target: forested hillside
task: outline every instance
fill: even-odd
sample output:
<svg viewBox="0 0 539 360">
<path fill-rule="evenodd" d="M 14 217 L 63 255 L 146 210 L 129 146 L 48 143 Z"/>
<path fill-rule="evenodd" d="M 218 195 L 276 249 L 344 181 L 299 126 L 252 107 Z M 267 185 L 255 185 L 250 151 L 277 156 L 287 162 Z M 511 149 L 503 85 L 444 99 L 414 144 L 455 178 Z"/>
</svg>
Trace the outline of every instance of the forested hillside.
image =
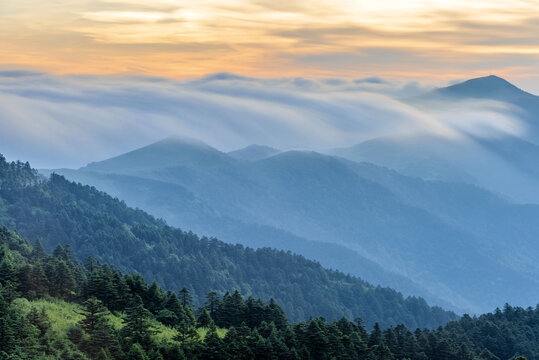
<svg viewBox="0 0 539 360">
<path fill-rule="evenodd" d="M 460 182 L 442 182 L 404 176 L 386 168 L 307 151 L 286 151 L 268 157 L 239 160 L 208 145 L 177 138 L 169 138 L 77 170 L 60 171 L 69 179 L 94 186 L 166 220 L 169 224 L 212 235 L 226 242 L 255 247 L 267 246 L 292 251 L 318 261 L 324 266 L 350 273 L 372 283 L 389 286 L 409 295 L 420 295 L 430 303 L 464 312 L 483 313 L 505 302 L 525 307 L 539 298 L 539 267 L 536 260 L 539 253 L 536 243 L 539 231 L 536 219 L 539 213 L 539 206 L 516 204 L 504 197 L 473 185 Z M 424 145 L 444 145 L 443 153 L 454 154 L 452 144 L 431 138 Z M 422 149 L 420 140 L 409 142 L 419 154 L 429 157 L 434 153 Z M 402 165 L 408 157 L 406 152 L 388 150 Z M 452 171 L 451 167 L 440 161 L 442 170 Z"/>
<path fill-rule="evenodd" d="M 31 240 L 40 239 L 46 249 L 50 250 L 61 244 L 69 245 L 79 260 L 92 255 L 101 262 L 113 265 L 122 271 L 139 273 L 148 281 L 156 280 L 163 288 L 176 291 L 184 287 L 190 290 L 196 304 L 202 304 L 208 291 L 216 291 L 220 294 L 235 290 L 246 296 L 252 296 L 266 300 L 273 298 L 282 305 L 288 317 L 294 322 L 314 316 L 323 316 L 328 319 L 362 317 L 368 329 L 377 321 L 383 327 L 405 323 L 409 328 L 438 326 L 456 318 L 455 314 L 436 307 L 429 307 L 423 299 L 412 297 L 405 298 L 394 290 L 373 286 L 356 278 L 339 272 L 326 270 L 316 263 L 299 256 L 266 248 L 257 250 L 226 244 L 215 239 L 200 238 L 193 234 L 170 227 L 140 210 L 133 210 L 121 202 L 93 188 L 70 182 L 55 174 L 47 181 L 40 179 L 28 164 L 6 162 L 2 156 L 0 160 L 0 223 L 18 231 Z"/>
<path fill-rule="evenodd" d="M 222 297 L 214 292 L 207 293 L 205 305 L 195 310 L 190 292 L 185 287 L 176 293 L 164 290 L 154 283 L 148 286 L 139 275 L 121 274 L 111 266 L 101 265 L 93 258 L 89 258 L 84 265 L 76 261 L 69 246 L 59 246 L 48 256 L 39 242 L 32 248 L 25 239 L 3 227 L 0 231 L 0 359 L 139 359 L 143 360 L 194 359 L 327 359 L 432 360 L 515 359 L 523 354 L 530 359 L 539 359 L 539 309 L 512 308 L 508 305 L 501 311 L 475 318 L 465 316 L 460 320 L 434 330 L 407 329 L 403 324 L 383 330 L 377 323 L 369 334 L 360 318 L 353 322 L 344 318 L 329 322 L 322 317 L 290 325 L 281 307 L 273 299 L 266 303 L 252 298 L 244 299 L 238 292 L 226 293 Z"/>
</svg>

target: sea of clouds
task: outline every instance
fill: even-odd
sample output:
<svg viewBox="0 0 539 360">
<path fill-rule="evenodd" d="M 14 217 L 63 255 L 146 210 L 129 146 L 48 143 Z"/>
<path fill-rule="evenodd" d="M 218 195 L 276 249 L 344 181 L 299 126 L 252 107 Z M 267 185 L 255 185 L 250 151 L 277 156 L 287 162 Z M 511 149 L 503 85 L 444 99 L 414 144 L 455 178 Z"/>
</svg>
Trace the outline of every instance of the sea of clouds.
<svg viewBox="0 0 539 360">
<path fill-rule="evenodd" d="M 177 80 L 155 77 L 79 75 L 60 76 L 28 71 L 0 71 L 0 150 L 9 160 L 24 159 L 41 168 L 77 167 L 140 147 L 169 136 L 194 137 L 226 152 L 252 144 L 267 145 L 282 149 L 310 149 L 319 150 L 349 146 L 380 136 L 396 136 L 427 132 L 454 138 L 469 136 L 484 137 L 522 134 L 526 130 L 516 117 L 510 116 L 509 105 L 491 101 L 466 101 L 450 107 L 412 106 L 408 100 L 433 89 L 417 82 L 391 81 L 375 77 L 354 80 L 289 78 L 259 79 L 223 73 L 192 80 Z"/>
</svg>

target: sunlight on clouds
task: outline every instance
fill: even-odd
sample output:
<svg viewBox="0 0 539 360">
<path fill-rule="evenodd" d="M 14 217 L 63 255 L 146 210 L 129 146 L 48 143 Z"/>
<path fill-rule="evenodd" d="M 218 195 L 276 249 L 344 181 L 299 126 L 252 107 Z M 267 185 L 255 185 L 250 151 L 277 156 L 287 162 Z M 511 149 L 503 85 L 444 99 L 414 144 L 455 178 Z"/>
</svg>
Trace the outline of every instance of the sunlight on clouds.
<svg viewBox="0 0 539 360">
<path fill-rule="evenodd" d="M 512 80 L 539 73 L 539 42 L 536 35 L 539 31 L 539 0 L 504 1 L 500 0 L 411 0 L 407 1 L 309 0 L 290 1 L 268 0 L 200 0 L 195 2 L 183 0 L 58 0 L 53 2 L 42 0 L 3 1 L 0 7 L 0 66 L 16 67 L 17 65 L 59 73 L 110 73 L 137 72 L 181 78 L 198 76 L 219 71 L 227 71 L 259 76 L 364 76 L 370 74 L 440 78 L 468 77 L 486 72 L 495 72 Z"/>
<path fill-rule="evenodd" d="M 166 13 L 152 12 L 124 12 L 105 11 L 101 12 L 88 12 L 83 15 L 88 19 L 96 21 L 112 22 L 125 21 L 132 21 L 153 22 L 163 20 L 169 18 L 177 18 L 177 16 L 172 16 Z"/>
</svg>

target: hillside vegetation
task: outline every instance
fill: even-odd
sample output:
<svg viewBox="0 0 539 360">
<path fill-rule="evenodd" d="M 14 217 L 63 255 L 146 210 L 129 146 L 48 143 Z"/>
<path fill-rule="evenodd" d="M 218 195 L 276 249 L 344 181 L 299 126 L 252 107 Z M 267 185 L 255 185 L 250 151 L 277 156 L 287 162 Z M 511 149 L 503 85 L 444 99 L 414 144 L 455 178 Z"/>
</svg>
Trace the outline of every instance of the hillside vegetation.
<svg viewBox="0 0 539 360">
<path fill-rule="evenodd" d="M 357 278 L 335 271 L 326 270 L 317 263 L 293 254 L 266 248 L 255 250 L 238 245 L 226 244 L 215 239 L 204 238 L 170 227 L 142 211 L 129 208 L 123 203 L 93 188 L 70 182 L 58 175 L 52 175 L 49 181 L 40 179 L 28 164 L 7 162 L 0 157 L 0 223 L 18 231 L 29 239 L 39 239 L 47 250 L 51 250 L 60 244 L 68 244 L 77 258 L 82 260 L 92 256 L 102 263 L 113 265 L 123 272 L 139 273 L 148 281 L 155 281 L 166 289 L 176 291 L 186 287 L 193 295 L 195 304 L 200 305 L 208 292 L 215 291 L 222 295 L 227 291 L 237 290 L 243 295 L 269 300 L 273 298 L 282 305 L 288 317 L 293 321 L 305 320 L 310 317 L 323 316 L 327 319 L 337 319 L 343 316 L 350 318 L 362 317 L 369 329 L 377 321 L 383 328 L 403 323 L 411 328 L 422 327 L 432 328 L 458 318 L 455 314 L 436 307 L 429 307 L 424 299 L 413 297 L 406 298 L 392 289 L 373 286 Z"/>
<path fill-rule="evenodd" d="M 0 231 L 0 359 L 153 359 L 157 360 L 180 359 L 361 359 L 474 360 L 514 359 L 521 354 L 535 360 L 539 358 L 539 309 L 514 308 L 508 305 L 502 310 L 476 318 L 467 316 L 442 328 L 411 331 L 402 325 L 382 330 L 377 322 L 370 334 L 359 317 L 353 322 L 344 318 L 330 322 L 321 317 L 294 324 L 289 323 L 281 307 L 273 299 L 267 303 L 251 298 L 244 300 L 238 292 L 228 293 L 221 297 L 214 292 L 208 293 L 204 305 L 195 310 L 189 290 L 183 288 L 177 293 L 162 290 L 155 282 L 149 286 L 139 275 L 124 275 L 108 265 L 101 265 L 91 257 L 84 265 L 75 260 L 69 246 L 57 246 L 51 256 L 46 254 L 38 241 L 33 248 L 17 234 L 3 227 Z"/>
</svg>

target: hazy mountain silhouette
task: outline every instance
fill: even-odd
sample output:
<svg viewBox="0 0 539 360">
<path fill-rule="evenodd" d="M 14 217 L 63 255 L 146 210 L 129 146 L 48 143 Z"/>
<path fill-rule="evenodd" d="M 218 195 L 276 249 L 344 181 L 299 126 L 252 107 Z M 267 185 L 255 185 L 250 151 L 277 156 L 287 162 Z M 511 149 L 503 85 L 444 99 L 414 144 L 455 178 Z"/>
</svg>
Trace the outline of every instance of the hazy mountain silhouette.
<svg viewBox="0 0 539 360">
<path fill-rule="evenodd" d="M 256 161 L 237 160 L 206 145 L 167 140 L 75 171 L 62 171 L 67 177 L 97 186 L 182 228 L 254 246 L 274 246 L 295 251 L 320 261 L 325 265 L 348 271 L 384 285 L 393 284 L 399 279 L 407 278 L 397 288 L 406 292 L 419 290 L 421 294 L 433 294 L 450 302 L 454 307 L 474 311 L 490 309 L 505 302 L 530 304 L 539 296 L 536 277 L 539 271 L 534 264 L 535 238 L 539 230 L 526 220 L 537 216 L 537 207 L 515 205 L 499 196 L 466 184 L 447 184 L 408 177 L 380 167 L 361 164 L 313 152 L 289 151 Z M 510 251 L 509 238 L 518 237 L 526 252 Z M 148 164 L 148 153 L 160 159 Z M 379 267 L 386 270 L 373 277 Z"/>
<path fill-rule="evenodd" d="M 427 94 L 426 96 L 430 96 L 434 95 L 458 98 L 480 98 L 493 99 L 508 102 L 516 102 L 525 100 L 534 101 L 538 101 L 538 97 L 522 90 L 504 79 L 494 75 L 472 79 L 447 87 L 434 90 L 431 94 Z"/>
<path fill-rule="evenodd" d="M 233 151 L 227 153 L 234 158 L 239 160 L 254 161 L 260 160 L 274 155 L 280 152 L 280 150 L 271 147 L 258 145 L 251 145 L 244 148 Z"/>
<path fill-rule="evenodd" d="M 365 161 L 395 169 L 404 174 L 429 180 L 460 181 L 480 186 L 523 203 L 539 203 L 539 163 L 535 160 L 539 154 L 539 122 L 537 116 L 539 112 L 539 97 L 523 91 L 495 75 L 471 80 L 444 88 L 434 90 L 424 95 L 406 100 L 412 105 L 428 110 L 442 107 L 448 112 L 466 102 L 468 107 L 473 106 L 474 101 L 488 101 L 506 104 L 497 110 L 500 114 L 508 116 L 519 122 L 523 128 L 522 137 L 509 134 L 481 137 L 471 134 L 464 133 L 458 138 L 445 137 L 426 133 L 409 136 L 397 136 L 371 139 L 349 148 L 335 149 L 331 153 L 356 161 Z"/>
</svg>

